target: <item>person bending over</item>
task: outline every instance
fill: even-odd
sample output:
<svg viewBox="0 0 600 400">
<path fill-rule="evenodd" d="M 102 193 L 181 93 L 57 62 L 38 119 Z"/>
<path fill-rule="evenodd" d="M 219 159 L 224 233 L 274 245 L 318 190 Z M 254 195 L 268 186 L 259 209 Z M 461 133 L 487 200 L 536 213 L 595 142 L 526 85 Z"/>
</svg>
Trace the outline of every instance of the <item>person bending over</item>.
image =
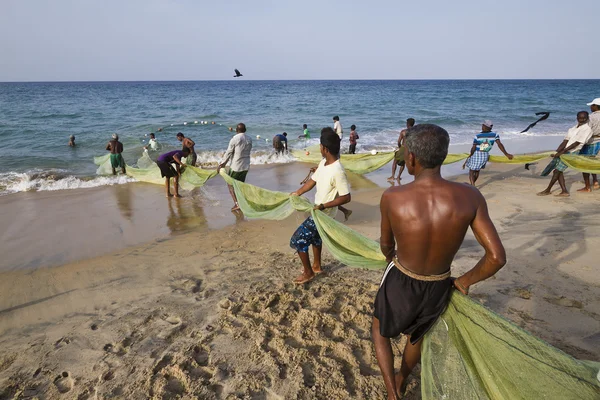
<svg viewBox="0 0 600 400">
<path fill-rule="evenodd" d="M 448 181 L 441 177 L 440 168 L 448 153 L 449 137 L 447 131 L 436 125 L 421 124 L 407 130 L 404 149 L 406 167 L 415 180 L 407 185 L 391 187 L 384 192 L 380 201 L 381 221 L 380 247 L 389 264 L 384 273 L 374 304 L 374 316 L 372 326 L 372 336 L 378 361 L 388 393 L 388 399 L 400 399 L 405 389 L 409 374 L 420 360 L 422 339 L 446 308 L 453 286 L 466 295 L 471 286 L 494 275 L 506 262 L 505 251 L 497 232 L 489 216 L 486 201 L 479 191 L 472 186 Z M 472 269 L 452 282 L 450 277 L 451 264 L 463 241 L 469 226 L 485 251 L 484 255 Z M 401 334 L 408 336 L 399 373 L 394 376 L 394 357 L 389 339 Z"/>
<path fill-rule="evenodd" d="M 170 178 L 174 178 L 174 183 L 173 190 L 175 197 L 181 197 L 179 193 L 179 179 L 185 166 L 182 162 L 182 158 L 186 157 L 190 154 L 188 148 L 186 147 L 182 150 L 176 150 L 165 153 L 159 156 L 156 162 L 161 172 L 161 176 L 165 178 L 166 198 L 173 197 L 170 190 Z M 172 168 L 174 164 L 175 168 Z"/>
</svg>

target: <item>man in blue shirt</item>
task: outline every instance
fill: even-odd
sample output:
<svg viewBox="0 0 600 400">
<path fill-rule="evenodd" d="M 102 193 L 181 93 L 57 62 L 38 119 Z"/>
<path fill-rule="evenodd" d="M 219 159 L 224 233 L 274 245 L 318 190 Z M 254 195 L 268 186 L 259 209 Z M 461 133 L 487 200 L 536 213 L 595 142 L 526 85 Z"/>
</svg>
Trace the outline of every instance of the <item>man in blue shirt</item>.
<svg viewBox="0 0 600 400">
<path fill-rule="evenodd" d="M 283 131 L 283 134 L 278 134 L 274 136 L 273 141 L 273 147 L 278 155 L 283 153 L 285 151 L 283 150 L 288 151 L 287 140 L 287 133 Z"/>
<path fill-rule="evenodd" d="M 482 132 L 476 135 L 474 139 L 469 158 L 464 162 L 463 169 L 468 166 L 469 170 L 469 177 L 470 183 L 474 186 L 477 179 L 478 179 L 480 170 L 484 169 L 489 159 L 489 153 L 493 147 L 493 145 L 497 142 L 499 148 L 509 160 L 513 159 L 513 155 L 508 153 L 501 142 L 498 134 L 492 131 L 493 123 L 489 120 L 485 120 L 482 125 Z"/>
</svg>

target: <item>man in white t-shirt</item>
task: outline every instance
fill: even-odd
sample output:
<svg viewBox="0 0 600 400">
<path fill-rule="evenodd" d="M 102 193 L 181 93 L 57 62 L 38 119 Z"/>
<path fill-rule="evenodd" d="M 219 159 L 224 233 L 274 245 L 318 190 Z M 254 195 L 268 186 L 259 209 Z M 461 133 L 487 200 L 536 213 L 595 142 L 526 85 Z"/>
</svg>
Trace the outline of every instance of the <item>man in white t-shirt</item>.
<svg viewBox="0 0 600 400">
<path fill-rule="evenodd" d="M 291 194 L 299 196 L 311 190 L 316 186 L 315 203 L 314 209 L 322 211 L 330 216 L 335 217 L 338 207 L 351 201 L 350 187 L 344 169 L 339 160 L 340 144 L 340 139 L 331 128 L 325 128 L 321 131 L 320 144 L 320 150 L 323 158 L 312 177 L 302 187 Z M 314 221 L 311 215 L 300 225 L 290 240 L 290 246 L 297 251 L 303 265 L 303 273 L 293 280 L 297 284 L 304 284 L 314 279 L 315 275 L 321 273 L 321 262 L 322 242 Z M 314 260 L 311 267 L 308 249 L 312 244 Z"/>
<path fill-rule="evenodd" d="M 586 103 L 590 107 L 591 113 L 589 116 L 589 124 L 592 131 L 592 136 L 585 146 L 584 145 L 579 154 L 591 157 L 597 157 L 600 152 L 600 98 L 596 98 L 590 103 Z M 583 176 L 585 187 L 577 191 L 582 192 L 591 192 L 593 187 L 594 190 L 600 189 L 600 183 L 599 185 L 597 174 L 592 174 L 592 179 L 593 183 L 590 183 L 590 173 L 583 173 Z"/>
<path fill-rule="evenodd" d="M 567 134 L 562 142 L 557 149 L 555 154 L 553 154 L 554 172 L 548 187 L 543 191 L 536 194 L 539 196 L 544 196 L 549 195 L 554 184 L 558 181 L 561 188 L 561 192 L 555 196 L 567 197 L 570 196 L 565 183 L 564 172 L 568 167 L 559 157 L 564 154 L 578 154 L 582 147 L 589 141 L 592 136 L 592 130 L 589 125 L 589 115 L 587 111 L 582 111 L 577 114 L 577 125 L 569 129 Z"/>
<path fill-rule="evenodd" d="M 341 124 L 339 121 L 339 116 L 334 116 L 333 118 L 334 124 L 334 128 L 333 128 L 336 134 L 339 136 L 340 140 L 342 140 L 343 136 L 343 129 Z"/>
</svg>

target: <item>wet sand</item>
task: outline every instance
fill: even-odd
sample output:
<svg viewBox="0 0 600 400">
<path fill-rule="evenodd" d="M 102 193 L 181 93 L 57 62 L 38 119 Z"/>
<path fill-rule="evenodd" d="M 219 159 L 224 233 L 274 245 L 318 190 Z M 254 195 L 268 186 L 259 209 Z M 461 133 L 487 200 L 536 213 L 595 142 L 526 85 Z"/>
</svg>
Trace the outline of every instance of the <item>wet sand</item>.
<svg viewBox="0 0 600 400">
<path fill-rule="evenodd" d="M 297 212 L 284 221 L 234 221 L 228 216 L 230 203 L 225 188 L 218 207 L 202 207 L 204 217 L 184 207 L 200 228 L 173 235 L 177 228 L 164 227 L 169 211 L 156 211 L 149 216 L 138 210 L 142 205 L 165 209 L 162 188 L 135 184 L 130 195 L 131 218 L 119 206 L 118 195 L 93 208 L 113 209 L 114 219 L 150 231 L 162 224 L 164 238 L 100 253 L 104 255 L 50 268 L 13 269 L 0 274 L 0 398 L 31 397 L 47 398 L 208 399 L 307 399 L 384 398 L 385 392 L 370 339 L 372 304 L 381 273 L 342 266 L 325 251 L 324 274 L 301 288 L 290 283 L 302 265 L 287 243 L 304 216 Z M 478 185 L 488 201 L 490 212 L 507 249 L 508 263 L 494 278 L 473 287 L 471 295 L 490 308 L 575 357 L 600 361 L 600 280 L 598 272 L 600 250 L 600 190 L 592 194 L 577 194 L 579 174 L 567 173 L 572 198 L 536 197 L 549 180 L 534 175 L 546 164 L 542 163 L 527 172 L 522 167 L 490 165 L 482 174 Z M 353 181 L 353 200 L 348 207 L 355 211 L 348 225 L 375 240 L 379 235 L 379 200 L 383 189 L 378 187 L 390 171 L 385 169 Z M 293 163 L 285 168 L 274 168 L 264 186 L 286 184 L 281 190 L 294 190 L 308 169 Z M 473 235 L 469 233 L 453 265 L 454 276 L 471 268 L 483 254 Z M 407 399 L 420 399 L 419 368 L 410 379 Z M 393 346 L 397 356 L 403 344 L 398 339 Z M 80 234 L 91 227 L 78 222 Z M 454 178 L 465 183 L 465 174 Z M 221 220 L 226 226 L 215 230 Z"/>
</svg>

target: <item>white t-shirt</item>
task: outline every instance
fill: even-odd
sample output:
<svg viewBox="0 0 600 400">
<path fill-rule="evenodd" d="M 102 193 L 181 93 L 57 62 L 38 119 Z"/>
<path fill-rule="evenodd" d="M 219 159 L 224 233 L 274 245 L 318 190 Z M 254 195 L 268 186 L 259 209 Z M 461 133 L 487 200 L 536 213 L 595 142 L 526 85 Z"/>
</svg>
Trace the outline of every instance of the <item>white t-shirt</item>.
<svg viewBox="0 0 600 400">
<path fill-rule="evenodd" d="M 593 144 L 599 142 L 600 142 L 600 111 L 595 111 L 589 115 L 589 124 L 592 130 L 592 135 L 593 135 L 588 144 Z"/>
<path fill-rule="evenodd" d="M 573 153 L 580 151 L 584 144 L 588 143 L 588 142 L 592 136 L 592 130 L 590 126 L 586 123 L 578 127 L 576 125 L 568 130 L 568 132 L 564 139 L 568 141 L 565 148 L 567 148 L 576 142 L 579 142 L 579 145 L 569 151 Z"/>
<path fill-rule="evenodd" d="M 338 134 L 341 140 L 343 136 L 343 129 L 341 124 L 339 121 L 335 121 L 334 124 L 334 130 L 336 134 Z"/>
<path fill-rule="evenodd" d="M 311 179 L 316 182 L 315 204 L 324 204 L 333 200 L 337 197 L 346 195 L 350 193 L 350 188 L 345 171 L 339 160 L 329 165 L 325 165 L 327 159 L 322 159 L 318 167 Z M 333 218 L 337 212 L 337 207 L 328 208 L 323 211 Z"/>
<path fill-rule="evenodd" d="M 158 142 L 154 139 L 151 138 L 149 141 L 149 145 L 151 150 L 156 151 L 158 147 Z"/>
</svg>

